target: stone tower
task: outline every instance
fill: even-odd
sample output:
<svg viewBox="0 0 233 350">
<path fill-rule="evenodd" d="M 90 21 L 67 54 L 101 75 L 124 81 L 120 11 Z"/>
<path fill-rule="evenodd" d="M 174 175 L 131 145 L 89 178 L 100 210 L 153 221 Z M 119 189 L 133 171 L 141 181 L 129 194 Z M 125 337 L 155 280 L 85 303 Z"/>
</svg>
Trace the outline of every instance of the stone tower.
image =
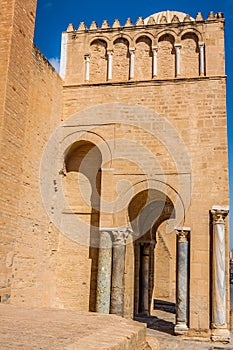
<svg viewBox="0 0 233 350">
<path fill-rule="evenodd" d="M 7 299 L 10 294 L 10 288 L 12 276 L 12 261 L 14 253 L 14 241 L 17 237 L 18 223 L 18 210 L 22 187 L 23 189 L 22 176 L 22 172 L 24 153 L 25 131 L 27 120 L 27 116 L 29 105 L 29 92 L 30 66 L 32 58 L 32 42 L 34 34 L 34 28 L 36 5 L 36 1 L 27 2 L 20 0 L 1 1 L 0 8 L 0 68 L 1 75 L 0 90 L 0 110 L 1 132 L 0 136 L 1 146 L 1 182 L 0 186 L 1 200 L 0 208 L 1 216 L 1 234 L 0 239 L 1 245 L 0 249 L 1 261 L 1 295 L 3 299 Z"/>
<path fill-rule="evenodd" d="M 228 167 L 227 158 L 225 73 L 224 68 L 224 19 L 222 13 L 210 13 L 206 20 L 199 12 L 195 19 L 184 13 L 173 11 L 159 12 L 145 19 L 140 17 L 134 25 L 129 18 L 123 26 L 117 19 L 110 28 L 108 21 L 103 22 L 100 29 L 94 21 L 88 29 L 83 21 L 77 31 L 71 23 L 62 35 L 61 78 L 38 50 L 30 44 L 34 25 L 26 8 L 24 28 L 15 26 L 15 33 L 29 39 L 15 43 L 12 34 L 5 61 L 1 68 L 5 74 L 6 98 L 3 110 L 5 115 L 2 134 L 5 141 L 2 156 L 7 161 L 2 173 L 6 175 L 6 183 L 3 188 L 5 233 L 2 239 L 1 266 L 2 286 L 0 291 L 3 299 L 14 304 L 54 307 L 116 314 L 126 317 L 153 314 L 156 299 L 176 304 L 175 334 L 211 336 L 213 340 L 228 340 L 229 308 L 228 259 Z M 25 54 L 20 64 L 21 55 L 14 56 L 14 50 L 21 51 L 16 45 L 24 46 Z M 28 35 L 24 36 L 25 22 L 29 24 Z"/>
</svg>

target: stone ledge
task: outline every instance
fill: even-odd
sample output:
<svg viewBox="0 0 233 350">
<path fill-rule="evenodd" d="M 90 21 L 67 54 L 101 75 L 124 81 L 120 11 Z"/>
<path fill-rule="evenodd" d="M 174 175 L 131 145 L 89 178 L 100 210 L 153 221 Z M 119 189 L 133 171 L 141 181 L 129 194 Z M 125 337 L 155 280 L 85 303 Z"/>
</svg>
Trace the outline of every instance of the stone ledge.
<svg viewBox="0 0 233 350">
<path fill-rule="evenodd" d="M 72 310 L 44 309 L 26 308 L 9 305 L 0 305 L 1 328 L 0 329 L 0 350 L 27 349 L 49 350 L 54 349 L 58 350 L 62 349 L 67 350 L 124 350 L 149 350 L 151 349 L 146 340 L 146 325 L 131 320 L 127 320 L 114 315 L 106 315 L 94 313 L 77 312 Z"/>
</svg>

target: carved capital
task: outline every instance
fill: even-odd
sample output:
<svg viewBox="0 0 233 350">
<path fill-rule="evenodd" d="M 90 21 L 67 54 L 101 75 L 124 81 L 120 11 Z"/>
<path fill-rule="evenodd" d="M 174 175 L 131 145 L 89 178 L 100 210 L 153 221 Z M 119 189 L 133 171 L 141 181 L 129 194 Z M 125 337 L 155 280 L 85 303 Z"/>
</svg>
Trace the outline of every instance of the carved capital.
<svg viewBox="0 0 233 350">
<path fill-rule="evenodd" d="M 211 211 L 212 216 L 213 224 L 225 224 L 225 219 L 229 212 L 229 210 L 225 208 L 215 208 L 213 207 Z"/>
<path fill-rule="evenodd" d="M 132 231 L 127 228 L 118 228 L 120 229 L 112 230 L 113 239 L 113 244 L 114 246 L 119 245 L 125 245 L 126 243 L 126 241 L 129 235 L 130 232 Z"/>
<path fill-rule="evenodd" d="M 174 46 L 176 50 L 180 50 L 182 46 L 180 43 L 176 43 L 178 44 L 174 44 Z"/>
<path fill-rule="evenodd" d="M 88 53 L 87 52 L 84 56 L 84 58 L 86 61 L 90 61 L 90 54 Z"/>
<path fill-rule="evenodd" d="M 146 242 L 144 243 L 143 244 L 143 256 L 149 256 L 150 254 L 151 243 L 150 242 Z"/>
<path fill-rule="evenodd" d="M 178 242 L 188 242 L 188 241 L 190 234 L 190 228 L 188 227 L 183 227 L 179 228 L 175 228 L 177 232 L 178 240 Z"/>
</svg>

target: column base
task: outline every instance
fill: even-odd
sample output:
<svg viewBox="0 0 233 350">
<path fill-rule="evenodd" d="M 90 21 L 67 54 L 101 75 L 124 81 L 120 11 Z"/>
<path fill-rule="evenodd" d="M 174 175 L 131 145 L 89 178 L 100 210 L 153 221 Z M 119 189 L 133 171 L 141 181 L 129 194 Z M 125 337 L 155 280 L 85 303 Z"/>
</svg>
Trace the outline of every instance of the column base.
<svg viewBox="0 0 233 350">
<path fill-rule="evenodd" d="M 189 329 L 185 323 L 177 323 L 174 328 L 174 331 L 175 335 L 182 335 L 187 333 Z"/>
<path fill-rule="evenodd" d="M 212 328 L 211 339 L 214 343 L 215 342 L 229 343 L 231 339 L 230 338 L 230 333 L 228 329 L 224 328 L 214 328 L 213 330 Z"/>
</svg>

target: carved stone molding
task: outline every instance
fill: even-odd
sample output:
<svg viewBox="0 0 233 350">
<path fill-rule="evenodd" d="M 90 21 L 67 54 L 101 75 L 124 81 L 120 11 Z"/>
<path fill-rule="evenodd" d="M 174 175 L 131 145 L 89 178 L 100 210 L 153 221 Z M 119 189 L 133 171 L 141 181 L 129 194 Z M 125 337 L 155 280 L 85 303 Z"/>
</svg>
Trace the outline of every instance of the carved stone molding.
<svg viewBox="0 0 233 350">
<path fill-rule="evenodd" d="M 119 228 L 121 229 L 113 230 L 112 229 L 113 240 L 113 244 L 114 246 L 119 245 L 125 245 L 128 237 L 129 235 L 132 231 L 127 228 Z"/>
<path fill-rule="evenodd" d="M 176 232 L 177 230 L 178 242 L 188 242 L 188 241 L 190 234 L 190 228 L 188 227 L 184 227 L 182 228 L 175 228 Z"/>
<path fill-rule="evenodd" d="M 225 224 L 225 220 L 229 212 L 229 209 L 226 207 L 213 207 L 211 211 L 212 216 L 213 224 Z"/>
</svg>

